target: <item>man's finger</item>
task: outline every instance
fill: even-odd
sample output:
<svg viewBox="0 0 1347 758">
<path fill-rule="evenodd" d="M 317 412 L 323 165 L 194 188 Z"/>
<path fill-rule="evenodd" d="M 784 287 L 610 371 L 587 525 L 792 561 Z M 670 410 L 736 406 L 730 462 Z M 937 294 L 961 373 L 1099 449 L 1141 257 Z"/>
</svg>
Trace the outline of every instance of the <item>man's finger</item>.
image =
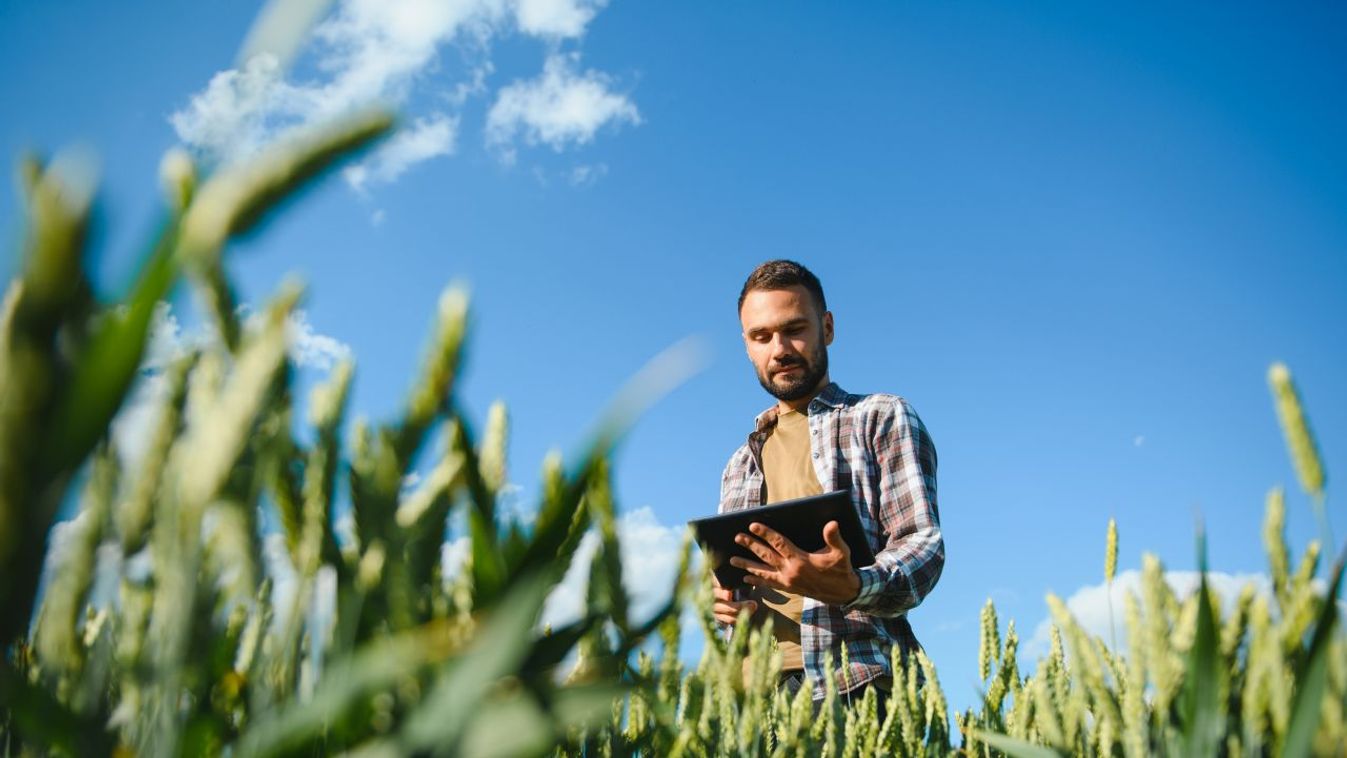
<svg viewBox="0 0 1347 758">
<path fill-rule="evenodd" d="M 840 526 L 836 520 L 827 523 L 823 530 L 823 537 L 826 545 L 835 550 L 842 552 L 845 557 L 849 560 L 851 552 L 849 547 L 843 539 L 840 533 Z"/>
<path fill-rule="evenodd" d="M 783 557 L 778 553 L 769 545 L 761 540 L 746 534 L 741 533 L 735 536 L 736 543 L 748 549 L 765 562 L 776 565 Z"/>
<path fill-rule="evenodd" d="M 799 552 L 798 548 L 785 536 L 763 524 L 756 522 L 750 524 L 750 531 L 768 544 L 780 554 L 787 557 L 791 556 Z"/>
<path fill-rule="evenodd" d="M 741 610 L 746 610 L 750 615 L 757 612 L 757 602 L 751 600 L 742 602 L 717 602 L 713 604 L 713 616 L 722 623 L 730 625 L 735 623 Z"/>
<path fill-rule="evenodd" d="M 780 573 L 772 566 L 737 557 L 731 559 L 731 564 L 746 571 L 744 579 L 745 583 L 756 586 L 767 586 L 779 589 L 786 589 L 780 582 Z"/>
<path fill-rule="evenodd" d="M 735 614 L 742 608 L 747 608 L 751 611 L 757 610 L 757 602 L 753 600 L 740 601 L 742 602 L 726 601 L 719 601 L 713 604 L 713 610 L 716 612 L 727 613 L 731 615 Z"/>
<path fill-rule="evenodd" d="M 761 574 L 766 573 L 775 573 L 775 568 L 768 564 L 750 560 L 736 556 L 730 559 L 730 564 L 735 567 L 753 573 Z"/>
<path fill-rule="evenodd" d="M 727 601 L 733 601 L 733 590 L 727 589 L 718 586 L 713 588 L 713 596 L 716 600 Z"/>
<path fill-rule="evenodd" d="M 755 574 L 751 572 L 744 577 L 744 583 L 757 587 L 764 587 L 782 591 L 790 591 L 790 589 L 780 582 L 778 576 L 775 572 L 769 572 L 761 574 Z"/>
</svg>

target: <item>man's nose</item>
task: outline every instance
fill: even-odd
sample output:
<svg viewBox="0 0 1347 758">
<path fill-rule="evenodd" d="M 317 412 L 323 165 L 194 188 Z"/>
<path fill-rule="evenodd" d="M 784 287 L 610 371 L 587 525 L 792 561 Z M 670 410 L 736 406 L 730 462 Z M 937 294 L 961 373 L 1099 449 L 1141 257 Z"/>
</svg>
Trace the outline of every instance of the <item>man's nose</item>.
<svg viewBox="0 0 1347 758">
<path fill-rule="evenodd" d="M 773 336 L 771 344 L 771 358 L 776 359 L 786 355 L 793 355 L 795 351 L 786 338 L 782 334 L 777 334 Z"/>
</svg>

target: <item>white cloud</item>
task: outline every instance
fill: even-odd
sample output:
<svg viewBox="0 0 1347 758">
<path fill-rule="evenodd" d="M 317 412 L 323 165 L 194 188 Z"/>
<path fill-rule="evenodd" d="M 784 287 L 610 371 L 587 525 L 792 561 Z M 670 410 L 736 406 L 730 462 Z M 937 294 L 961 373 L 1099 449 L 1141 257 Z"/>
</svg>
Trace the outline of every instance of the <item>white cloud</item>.
<svg viewBox="0 0 1347 758">
<path fill-rule="evenodd" d="M 446 102 L 453 106 L 462 107 L 471 97 L 483 94 L 487 91 L 486 79 L 494 70 L 494 66 L 489 60 L 473 68 L 469 77 L 455 85 L 452 91 L 446 95 Z"/>
<path fill-rule="evenodd" d="M 1125 619 L 1126 595 L 1130 593 L 1140 599 L 1142 595 L 1142 573 L 1136 570 L 1128 570 L 1117 575 L 1112 585 L 1111 594 L 1107 584 L 1092 585 L 1080 588 L 1065 601 L 1068 609 L 1076 620 L 1089 634 L 1098 636 L 1107 642 L 1111 641 L 1109 608 L 1110 596 L 1112 601 L 1113 629 L 1118 645 L 1125 650 L 1128 643 Z M 1264 574 L 1233 574 L 1208 571 L 1207 577 L 1208 584 L 1222 609 L 1232 608 L 1245 585 L 1252 584 L 1258 594 L 1271 597 L 1271 582 Z M 1181 602 L 1197 590 L 1200 582 L 1200 573 L 1193 571 L 1167 571 L 1164 579 Z M 1040 622 L 1023 648 L 1025 660 L 1035 660 L 1048 652 L 1050 645 L 1050 632 L 1051 620 L 1049 616 Z"/>
<path fill-rule="evenodd" d="M 358 190 L 363 189 L 368 182 L 390 183 L 413 165 L 441 155 L 450 155 L 454 152 L 459 122 L 459 118 L 440 114 L 435 114 L 428 118 L 419 118 L 411 125 L 401 130 L 387 142 L 378 148 L 371 157 L 345 170 L 344 175 L 348 182 Z"/>
<path fill-rule="evenodd" d="M 648 506 L 620 515 L 617 530 L 621 548 L 623 583 L 632 600 L 630 612 L 633 619 L 639 621 L 649 618 L 662 605 L 667 602 L 676 575 L 682 540 L 682 530 L 661 525 Z M 583 538 L 565 578 L 553 591 L 545 603 L 542 619 L 543 623 L 559 626 L 579 619 L 585 606 L 590 566 L 599 546 L 598 534 L 592 531 Z"/>
<path fill-rule="evenodd" d="M 515 11 L 519 28 L 526 33 L 540 36 L 577 37 L 583 34 L 585 28 L 599 10 L 606 4 L 606 0 L 517 0 Z"/>
<path fill-rule="evenodd" d="M 286 324 L 287 356 L 297 367 L 322 371 L 330 370 L 338 361 L 353 358 L 353 352 L 348 345 L 335 338 L 317 332 L 310 322 L 307 311 L 303 309 L 295 309 L 288 315 Z M 250 304 L 244 302 L 238 306 L 236 313 L 245 334 L 254 333 L 263 327 L 264 312 L 254 311 Z M 208 324 L 187 336 L 197 344 L 218 344 L 220 340 L 215 334 L 213 324 Z"/>
<path fill-rule="evenodd" d="M 351 359 L 354 353 L 349 345 L 333 337 L 316 332 L 309 320 L 307 312 L 301 309 L 292 312 L 288 317 L 287 328 L 289 343 L 289 355 L 298 367 L 328 371 L 339 361 Z"/>
<path fill-rule="evenodd" d="M 578 55 L 551 54 L 546 61 L 543 72 L 537 79 L 515 82 L 501 89 L 487 116 L 487 143 L 502 149 L 507 156 L 511 153 L 513 141 L 520 133 L 527 145 L 545 144 L 558 151 L 570 146 L 591 142 L 598 129 L 609 123 L 640 124 L 640 115 L 634 104 L 626 96 L 610 91 L 608 77 L 596 71 L 575 72 Z"/>
<path fill-rule="evenodd" d="M 470 540 L 466 535 L 451 541 L 445 541 L 441 547 L 441 576 L 447 578 L 457 576 L 462 569 L 470 553 Z"/>
<path fill-rule="evenodd" d="M 171 305 L 163 300 L 155 304 L 149 328 L 149 340 L 142 363 L 143 367 L 161 368 L 167 366 L 170 362 L 184 354 L 188 348 L 182 326 L 172 311 Z"/>
<path fill-rule="evenodd" d="M 568 177 L 569 182 L 573 187 L 591 186 L 607 173 L 609 167 L 605 164 L 601 163 L 594 165 L 578 165 L 573 167 L 570 171 Z"/>
<path fill-rule="evenodd" d="M 334 11 L 316 26 L 306 45 L 313 64 L 305 78 L 287 76 L 287 68 L 273 52 L 259 52 L 237 68 L 219 72 L 169 120 L 181 141 L 210 163 L 228 163 L 248 156 L 286 130 L 322 121 L 357 107 L 380 101 L 402 108 L 420 91 L 428 91 L 452 112 L 431 114 L 416 121 L 347 178 L 357 188 L 370 180 L 391 181 L 413 164 L 452 154 L 459 127 L 459 111 L 470 98 L 487 93 L 487 77 L 494 71 L 490 47 L 493 38 L 515 33 L 538 39 L 552 52 L 560 40 L 580 38 L 607 0 L 341 0 Z M 636 109 L 624 97 L 608 93 L 603 75 L 590 71 L 580 78 L 568 72 L 564 58 L 552 53 L 540 84 L 551 84 L 552 100 L 536 100 L 544 91 L 513 84 L 504 103 L 531 106 L 517 111 L 505 129 L 526 128 L 526 137 L 555 146 L 587 143 L 599 125 L 614 119 L 636 120 Z M 441 68 L 441 51 L 453 45 L 461 51 L 462 68 Z"/>
<path fill-rule="evenodd" d="M 271 137 L 280 122 L 296 123 L 300 105 L 282 80 L 280 66 L 274 55 L 260 55 L 251 59 L 240 69 L 232 69 L 218 73 L 212 77 L 205 90 L 193 96 L 187 106 L 171 115 L 169 120 L 180 140 L 208 159 L 223 162 L 253 154 Z"/>
</svg>

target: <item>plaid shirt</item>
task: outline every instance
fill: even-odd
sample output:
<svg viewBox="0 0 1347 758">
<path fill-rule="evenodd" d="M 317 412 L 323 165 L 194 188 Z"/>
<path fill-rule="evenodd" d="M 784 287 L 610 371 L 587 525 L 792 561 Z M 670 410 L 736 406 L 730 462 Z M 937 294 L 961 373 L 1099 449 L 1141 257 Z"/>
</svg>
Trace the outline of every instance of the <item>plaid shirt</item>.
<svg viewBox="0 0 1347 758">
<path fill-rule="evenodd" d="M 825 387 L 807 408 L 814 470 L 825 491 L 848 490 L 876 559 L 875 565 L 856 569 L 860 579 L 859 595 L 847 606 L 828 605 L 807 597 L 803 601 L 801 644 L 806 674 L 813 682 L 815 700 L 825 696 L 824 667 L 829 650 L 834 652 L 839 692 L 847 692 L 879 677 L 890 676 L 890 653 L 896 643 L 904 653 L 921 648 L 905 615 L 933 589 L 943 569 L 944 549 L 936 503 L 936 450 L 916 412 L 900 397 L 885 394 L 855 395 L 846 393 L 834 383 Z M 775 405 L 756 418 L 756 429 L 730 459 L 722 478 L 719 513 L 758 507 L 765 502 L 766 487 L 760 453 L 777 416 Z M 840 650 L 845 645 L 850 670 L 841 670 Z"/>
</svg>

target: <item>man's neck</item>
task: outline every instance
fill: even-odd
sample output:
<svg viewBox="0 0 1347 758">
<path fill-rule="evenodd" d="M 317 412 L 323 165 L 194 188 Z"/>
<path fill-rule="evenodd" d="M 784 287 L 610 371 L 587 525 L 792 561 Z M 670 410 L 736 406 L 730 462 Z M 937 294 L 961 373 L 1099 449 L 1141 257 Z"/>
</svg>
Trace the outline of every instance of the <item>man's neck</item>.
<svg viewBox="0 0 1347 758">
<path fill-rule="evenodd" d="M 817 387 L 809 395 L 790 401 L 779 399 L 777 405 L 778 413 L 785 413 L 791 411 L 799 413 L 805 413 L 809 405 L 816 396 L 826 387 L 831 383 L 829 376 L 825 375 L 820 381 Z"/>
</svg>

